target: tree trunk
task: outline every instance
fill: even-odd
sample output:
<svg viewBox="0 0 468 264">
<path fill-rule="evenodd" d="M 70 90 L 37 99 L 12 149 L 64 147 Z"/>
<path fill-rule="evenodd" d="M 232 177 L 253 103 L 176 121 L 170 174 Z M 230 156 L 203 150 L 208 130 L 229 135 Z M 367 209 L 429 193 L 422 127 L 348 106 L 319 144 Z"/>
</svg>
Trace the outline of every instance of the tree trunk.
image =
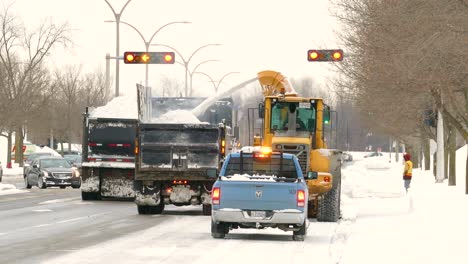
<svg viewBox="0 0 468 264">
<path fill-rule="evenodd" d="M 64 148 L 63 141 L 60 141 L 61 149 L 61 154 L 63 157 L 64 153 Z"/>
<path fill-rule="evenodd" d="M 465 176 L 466 174 L 465 179 L 465 194 L 468 194 L 468 146 L 467 149 L 467 156 L 466 161 Z M 466 142 L 467 143 L 468 145 L 468 142 Z"/>
<path fill-rule="evenodd" d="M 20 143 L 19 145 L 20 139 L 20 135 L 19 137 L 18 132 L 16 129 L 15 134 L 15 140 L 14 155 L 15 163 L 19 163 L 19 156 L 20 150 L 19 152 L 20 146 L 19 147 Z"/>
<path fill-rule="evenodd" d="M 445 138 L 444 151 L 444 179 L 448 179 L 448 172 L 449 166 L 448 168 L 449 158 L 450 146 L 449 146 L 452 136 L 453 138 L 452 132 L 452 128 L 450 124 L 450 122 L 444 122 L 444 134 Z"/>
<path fill-rule="evenodd" d="M 400 142 L 401 141 L 397 140 L 395 146 L 396 144 L 395 153 L 395 160 L 398 164 L 399 158 L 400 146 Z"/>
<path fill-rule="evenodd" d="M 437 153 L 436 151 L 433 155 L 433 174 L 436 180 L 437 180 Z"/>
<path fill-rule="evenodd" d="M 18 142 L 18 146 L 16 149 L 18 160 L 16 160 L 20 167 L 23 167 L 24 163 L 23 156 L 24 158 L 23 149 L 23 142 L 24 140 L 23 129 L 20 125 L 20 127 L 18 127 L 15 135 L 18 139 L 17 144 Z"/>
<path fill-rule="evenodd" d="M 425 138 L 423 139 L 423 143 L 424 161 L 424 169 L 426 170 L 430 170 L 430 163 L 431 159 L 430 152 L 430 140 L 429 138 Z"/>
<path fill-rule="evenodd" d="M 13 132 L 9 131 L 7 137 L 7 166 L 11 166 L 8 168 L 11 168 L 12 156 L 11 157 L 12 143 L 12 136 Z"/>
<path fill-rule="evenodd" d="M 449 159 L 449 168 L 448 185 L 451 186 L 455 186 L 456 184 L 456 132 L 455 128 L 451 126 L 449 129 L 450 136 L 448 144 L 450 161 Z"/>
</svg>

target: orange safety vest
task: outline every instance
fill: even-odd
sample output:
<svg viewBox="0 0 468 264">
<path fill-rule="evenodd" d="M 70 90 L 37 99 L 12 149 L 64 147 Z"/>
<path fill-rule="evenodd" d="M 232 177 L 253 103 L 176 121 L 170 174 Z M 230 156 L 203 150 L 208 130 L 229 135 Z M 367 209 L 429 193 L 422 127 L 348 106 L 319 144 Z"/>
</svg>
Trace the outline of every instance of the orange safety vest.
<svg viewBox="0 0 468 264">
<path fill-rule="evenodd" d="M 405 162 L 404 173 L 404 177 L 402 178 L 407 179 L 411 179 L 412 175 L 412 171 L 413 165 L 411 161 L 409 160 Z"/>
</svg>

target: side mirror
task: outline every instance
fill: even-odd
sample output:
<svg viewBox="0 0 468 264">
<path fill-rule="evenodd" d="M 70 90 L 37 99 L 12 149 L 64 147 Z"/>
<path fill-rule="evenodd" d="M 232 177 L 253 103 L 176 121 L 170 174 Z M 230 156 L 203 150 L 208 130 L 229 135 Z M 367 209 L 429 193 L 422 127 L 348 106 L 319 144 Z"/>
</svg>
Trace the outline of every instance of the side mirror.
<svg viewBox="0 0 468 264">
<path fill-rule="evenodd" d="M 309 171 L 307 175 L 307 179 L 312 179 L 310 180 L 314 179 L 317 179 L 318 177 L 318 172 L 314 171 Z"/>
<path fill-rule="evenodd" d="M 208 177 L 212 178 L 216 178 L 218 176 L 217 169 L 207 169 L 207 171 L 206 172 Z"/>
<path fill-rule="evenodd" d="M 260 118 L 264 118 L 264 116 L 265 108 L 263 103 L 260 103 L 258 109 L 258 114 Z"/>
<path fill-rule="evenodd" d="M 323 120 L 325 124 L 329 124 L 330 122 L 330 114 L 331 116 L 330 111 L 331 111 L 329 106 L 328 105 L 324 107 L 323 114 Z"/>
<path fill-rule="evenodd" d="M 36 164 L 35 163 L 32 167 L 37 169 L 38 168 L 40 167 Z"/>
</svg>

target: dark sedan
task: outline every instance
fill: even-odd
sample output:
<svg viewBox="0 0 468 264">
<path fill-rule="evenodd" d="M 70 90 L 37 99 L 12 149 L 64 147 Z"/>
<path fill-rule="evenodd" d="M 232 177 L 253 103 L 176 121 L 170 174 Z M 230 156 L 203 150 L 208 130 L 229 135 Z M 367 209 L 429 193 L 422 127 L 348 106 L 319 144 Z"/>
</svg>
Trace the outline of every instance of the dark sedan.
<svg viewBox="0 0 468 264">
<path fill-rule="evenodd" d="M 40 188 L 44 189 L 48 187 L 57 186 L 61 188 L 65 188 L 70 185 L 73 188 L 80 188 L 81 184 L 80 176 L 78 170 L 74 169 L 67 160 L 61 157 L 51 157 L 41 157 L 33 161 L 31 165 L 31 169 L 24 179 L 26 188 L 30 189 L 33 186 L 37 186 Z"/>
</svg>

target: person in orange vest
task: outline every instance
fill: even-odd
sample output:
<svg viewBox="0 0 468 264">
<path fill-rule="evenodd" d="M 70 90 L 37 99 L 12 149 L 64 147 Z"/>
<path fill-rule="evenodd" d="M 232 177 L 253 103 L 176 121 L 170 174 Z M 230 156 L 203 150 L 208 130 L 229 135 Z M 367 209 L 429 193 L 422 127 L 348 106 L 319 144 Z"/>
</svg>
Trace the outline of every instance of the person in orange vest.
<svg viewBox="0 0 468 264">
<path fill-rule="evenodd" d="M 404 185 L 405 188 L 407 193 L 408 193 L 408 188 L 410 188 L 410 185 L 412 177 L 412 172 L 413 164 L 411 160 L 410 160 L 411 158 L 409 153 L 405 153 L 403 156 L 405 163 L 403 175 Z"/>
</svg>

